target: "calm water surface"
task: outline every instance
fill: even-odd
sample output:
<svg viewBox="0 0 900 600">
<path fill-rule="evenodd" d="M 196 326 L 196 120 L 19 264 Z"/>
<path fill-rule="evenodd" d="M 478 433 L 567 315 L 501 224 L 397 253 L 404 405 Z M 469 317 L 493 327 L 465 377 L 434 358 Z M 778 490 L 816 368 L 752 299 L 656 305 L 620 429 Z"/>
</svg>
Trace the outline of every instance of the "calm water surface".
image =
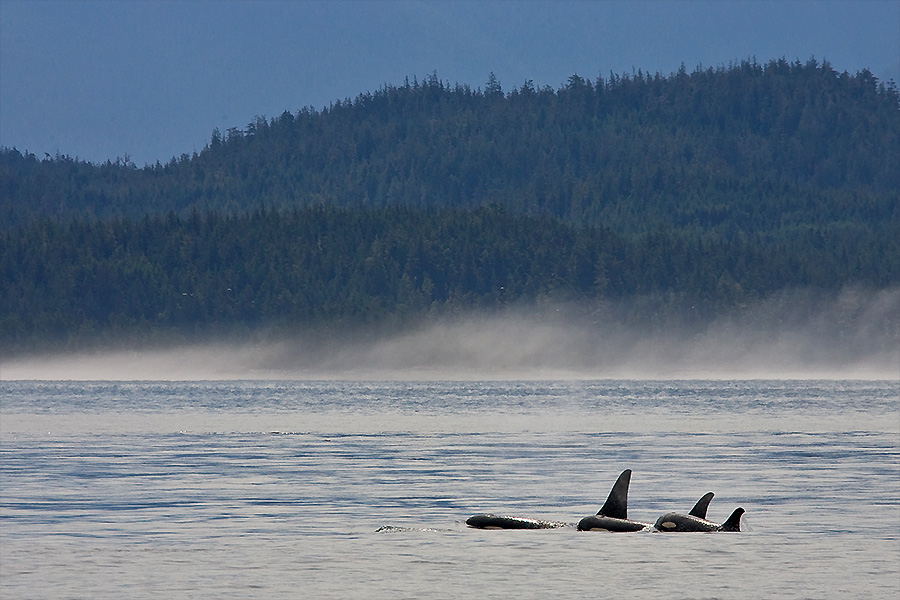
<svg viewBox="0 0 900 600">
<path fill-rule="evenodd" d="M 623 598 L 899 598 L 900 591 L 900 386 L 897 382 L 775 381 L 377 382 L 4 382 L 0 382 L 0 598 L 19 598 L 529 598 L 597 596 Z M 721 523 L 737 505 L 747 509 L 741 534 L 611 534 L 564 529 L 540 531 L 482 531 L 465 528 L 465 518 L 482 511 L 574 522 L 598 510 L 620 470 L 633 468 L 628 516 L 650 522 L 671 509 L 686 512 L 705 491 L 715 491 L 708 517 Z"/>
</svg>

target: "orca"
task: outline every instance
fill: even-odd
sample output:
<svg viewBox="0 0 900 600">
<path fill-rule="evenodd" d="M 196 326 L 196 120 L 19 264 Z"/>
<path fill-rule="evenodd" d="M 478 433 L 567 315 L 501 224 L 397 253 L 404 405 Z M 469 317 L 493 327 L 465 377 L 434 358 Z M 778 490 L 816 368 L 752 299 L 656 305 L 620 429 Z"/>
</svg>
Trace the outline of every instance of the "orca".
<svg viewBox="0 0 900 600">
<path fill-rule="evenodd" d="M 563 522 L 539 520 L 527 518 L 508 516 L 500 516 L 492 514 L 477 514 L 466 520 L 466 525 L 473 528 L 482 529 L 553 529 L 567 526 L 568 524 Z"/>
<path fill-rule="evenodd" d="M 655 529 L 662 532 L 710 532 L 714 531 L 733 532 L 739 532 L 741 516 L 745 513 L 744 508 L 738 507 L 723 524 L 714 523 L 706 519 L 707 509 L 710 502 L 714 495 L 713 492 L 707 492 L 697 503 L 688 515 L 676 513 L 668 513 L 660 517 L 654 525 Z"/>
<path fill-rule="evenodd" d="M 722 525 L 708 521 L 706 517 L 709 504 L 714 496 L 713 492 L 709 492 L 700 498 L 688 514 L 668 513 L 657 520 L 655 526 L 648 523 L 627 519 L 627 497 L 632 471 L 627 469 L 622 472 L 613 486 L 606 501 L 597 514 L 585 517 L 577 524 L 577 531 L 588 531 L 631 532 L 654 528 L 659 531 L 676 532 L 701 531 L 740 531 L 740 519 L 744 512 L 743 508 L 737 508 Z M 476 514 L 465 521 L 467 526 L 479 529 L 552 529 L 566 527 L 569 523 L 491 514 Z"/>
<path fill-rule="evenodd" d="M 621 474 L 612 488 L 606 501 L 597 514 L 583 518 L 577 525 L 578 531 L 595 531 L 628 532 L 640 531 L 651 526 L 651 524 L 627 519 L 627 497 L 632 471 L 626 468 Z"/>
</svg>

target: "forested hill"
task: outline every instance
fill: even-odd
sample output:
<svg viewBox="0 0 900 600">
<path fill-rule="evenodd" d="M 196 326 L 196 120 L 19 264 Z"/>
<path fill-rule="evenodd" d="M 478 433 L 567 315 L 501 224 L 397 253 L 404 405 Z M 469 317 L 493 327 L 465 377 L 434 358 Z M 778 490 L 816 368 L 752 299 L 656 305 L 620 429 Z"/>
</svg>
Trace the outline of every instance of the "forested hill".
<svg viewBox="0 0 900 600">
<path fill-rule="evenodd" d="M 835 294 L 844 288 L 891 290 L 900 284 L 900 104 L 896 86 L 880 84 L 869 72 L 837 73 L 826 64 L 781 61 L 651 76 L 640 73 L 590 81 L 573 75 L 559 91 L 526 84 L 506 92 L 492 76 L 484 90 L 448 85 L 434 76 L 338 102 L 321 111 L 306 109 L 214 135 L 201 153 L 140 169 L 126 160 L 96 165 L 61 156 L 43 159 L 8 148 L 0 154 L 0 355 L 124 340 L 142 343 L 170 335 L 184 340 L 219 332 L 240 335 L 269 327 L 285 332 L 305 327 L 399 326 L 439 314 L 571 300 L 591 310 L 610 303 L 627 307 L 637 321 L 702 321 L 796 287 Z"/>
<path fill-rule="evenodd" d="M 214 210 L 221 214 L 248 213 L 259 207 L 282 209 L 314 205 L 433 208 L 502 205 L 514 213 L 547 215 L 629 234 L 668 229 L 724 234 L 785 231 L 798 227 L 895 227 L 900 220 L 900 102 L 895 84 L 881 84 L 870 72 L 838 73 L 826 63 L 776 61 L 763 64 L 748 60 L 734 66 L 679 72 L 666 76 L 637 73 L 590 80 L 573 75 L 561 89 L 537 88 L 529 82 L 506 92 L 492 75 L 484 90 L 442 82 L 436 75 L 335 103 L 322 110 L 304 109 L 269 119 L 259 117 L 245 127 L 215 133 L 203 151 L 139 169 L 127 160 L 94 165 L 62 155 L 42 159 L 10 148 L 0 152 L 0 218 L 6 228 L 31 222 L 37 217 L 123 217 Z"/>
</svg>

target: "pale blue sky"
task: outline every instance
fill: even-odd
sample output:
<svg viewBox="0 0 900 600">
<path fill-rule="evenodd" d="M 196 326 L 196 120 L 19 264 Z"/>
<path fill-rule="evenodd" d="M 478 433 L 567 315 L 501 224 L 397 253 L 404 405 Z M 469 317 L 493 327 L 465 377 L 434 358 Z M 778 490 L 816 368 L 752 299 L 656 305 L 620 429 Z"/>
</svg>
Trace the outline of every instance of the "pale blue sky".
<svg viewBox="0 0 900 600">
<path fill-rule="evenodd" d="M 322 107 L 330 102 L 434 72 L 443 80 L 482 88 L 493 71 L 506 91 L 528 80 L 558 88 L 573 72 L 587 78 L 639 69 L 668 74 L 680 67 L 716 66 L 756 56 L 761 63 L 773 58 L 828 60 L 838 71 L 868 68 L 879 78 L 900 80 L 900 0 L 844 0 L 510 1 L 423 1 L 107 0 L 0 0 L 0 145 L 44 155 L 58 152 L 94 162 L 128 155 L 139 165 L 202 149 L 214 128 L 242 127 L 258 115 L 270 117 L 305 106 Z"/>
</svg>

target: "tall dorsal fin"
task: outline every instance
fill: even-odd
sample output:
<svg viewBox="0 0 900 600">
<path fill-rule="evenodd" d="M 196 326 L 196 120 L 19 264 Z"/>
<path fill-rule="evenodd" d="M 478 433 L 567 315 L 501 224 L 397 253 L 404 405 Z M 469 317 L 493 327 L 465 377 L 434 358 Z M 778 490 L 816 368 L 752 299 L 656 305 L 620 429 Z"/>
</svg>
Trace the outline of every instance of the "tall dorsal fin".
<svg viewBox="0 0 900 600">
<path fill-rule="evenodd" d="M 597 514 L 618 519 L 627 519 L 627 496 L 632 470 L 626 469 L 621 474 L 612 488 L 608 497 L 605 503 Z"/>
<path fill-rule="evenodd" d="M 691 510 L 689 515 L 706 520 L 707 510 L 710 502 L 714 496 L 714 492 L 709 492 L 700 498 Z"/>
<path fill-rule="evenodd" d="M 726 522 L 722 524 L 719 528 L 720 531 L 733 532 L 740 532 L 740 520 L 745 511 L 739 506 L 729 517 Z"/>
</svg>

